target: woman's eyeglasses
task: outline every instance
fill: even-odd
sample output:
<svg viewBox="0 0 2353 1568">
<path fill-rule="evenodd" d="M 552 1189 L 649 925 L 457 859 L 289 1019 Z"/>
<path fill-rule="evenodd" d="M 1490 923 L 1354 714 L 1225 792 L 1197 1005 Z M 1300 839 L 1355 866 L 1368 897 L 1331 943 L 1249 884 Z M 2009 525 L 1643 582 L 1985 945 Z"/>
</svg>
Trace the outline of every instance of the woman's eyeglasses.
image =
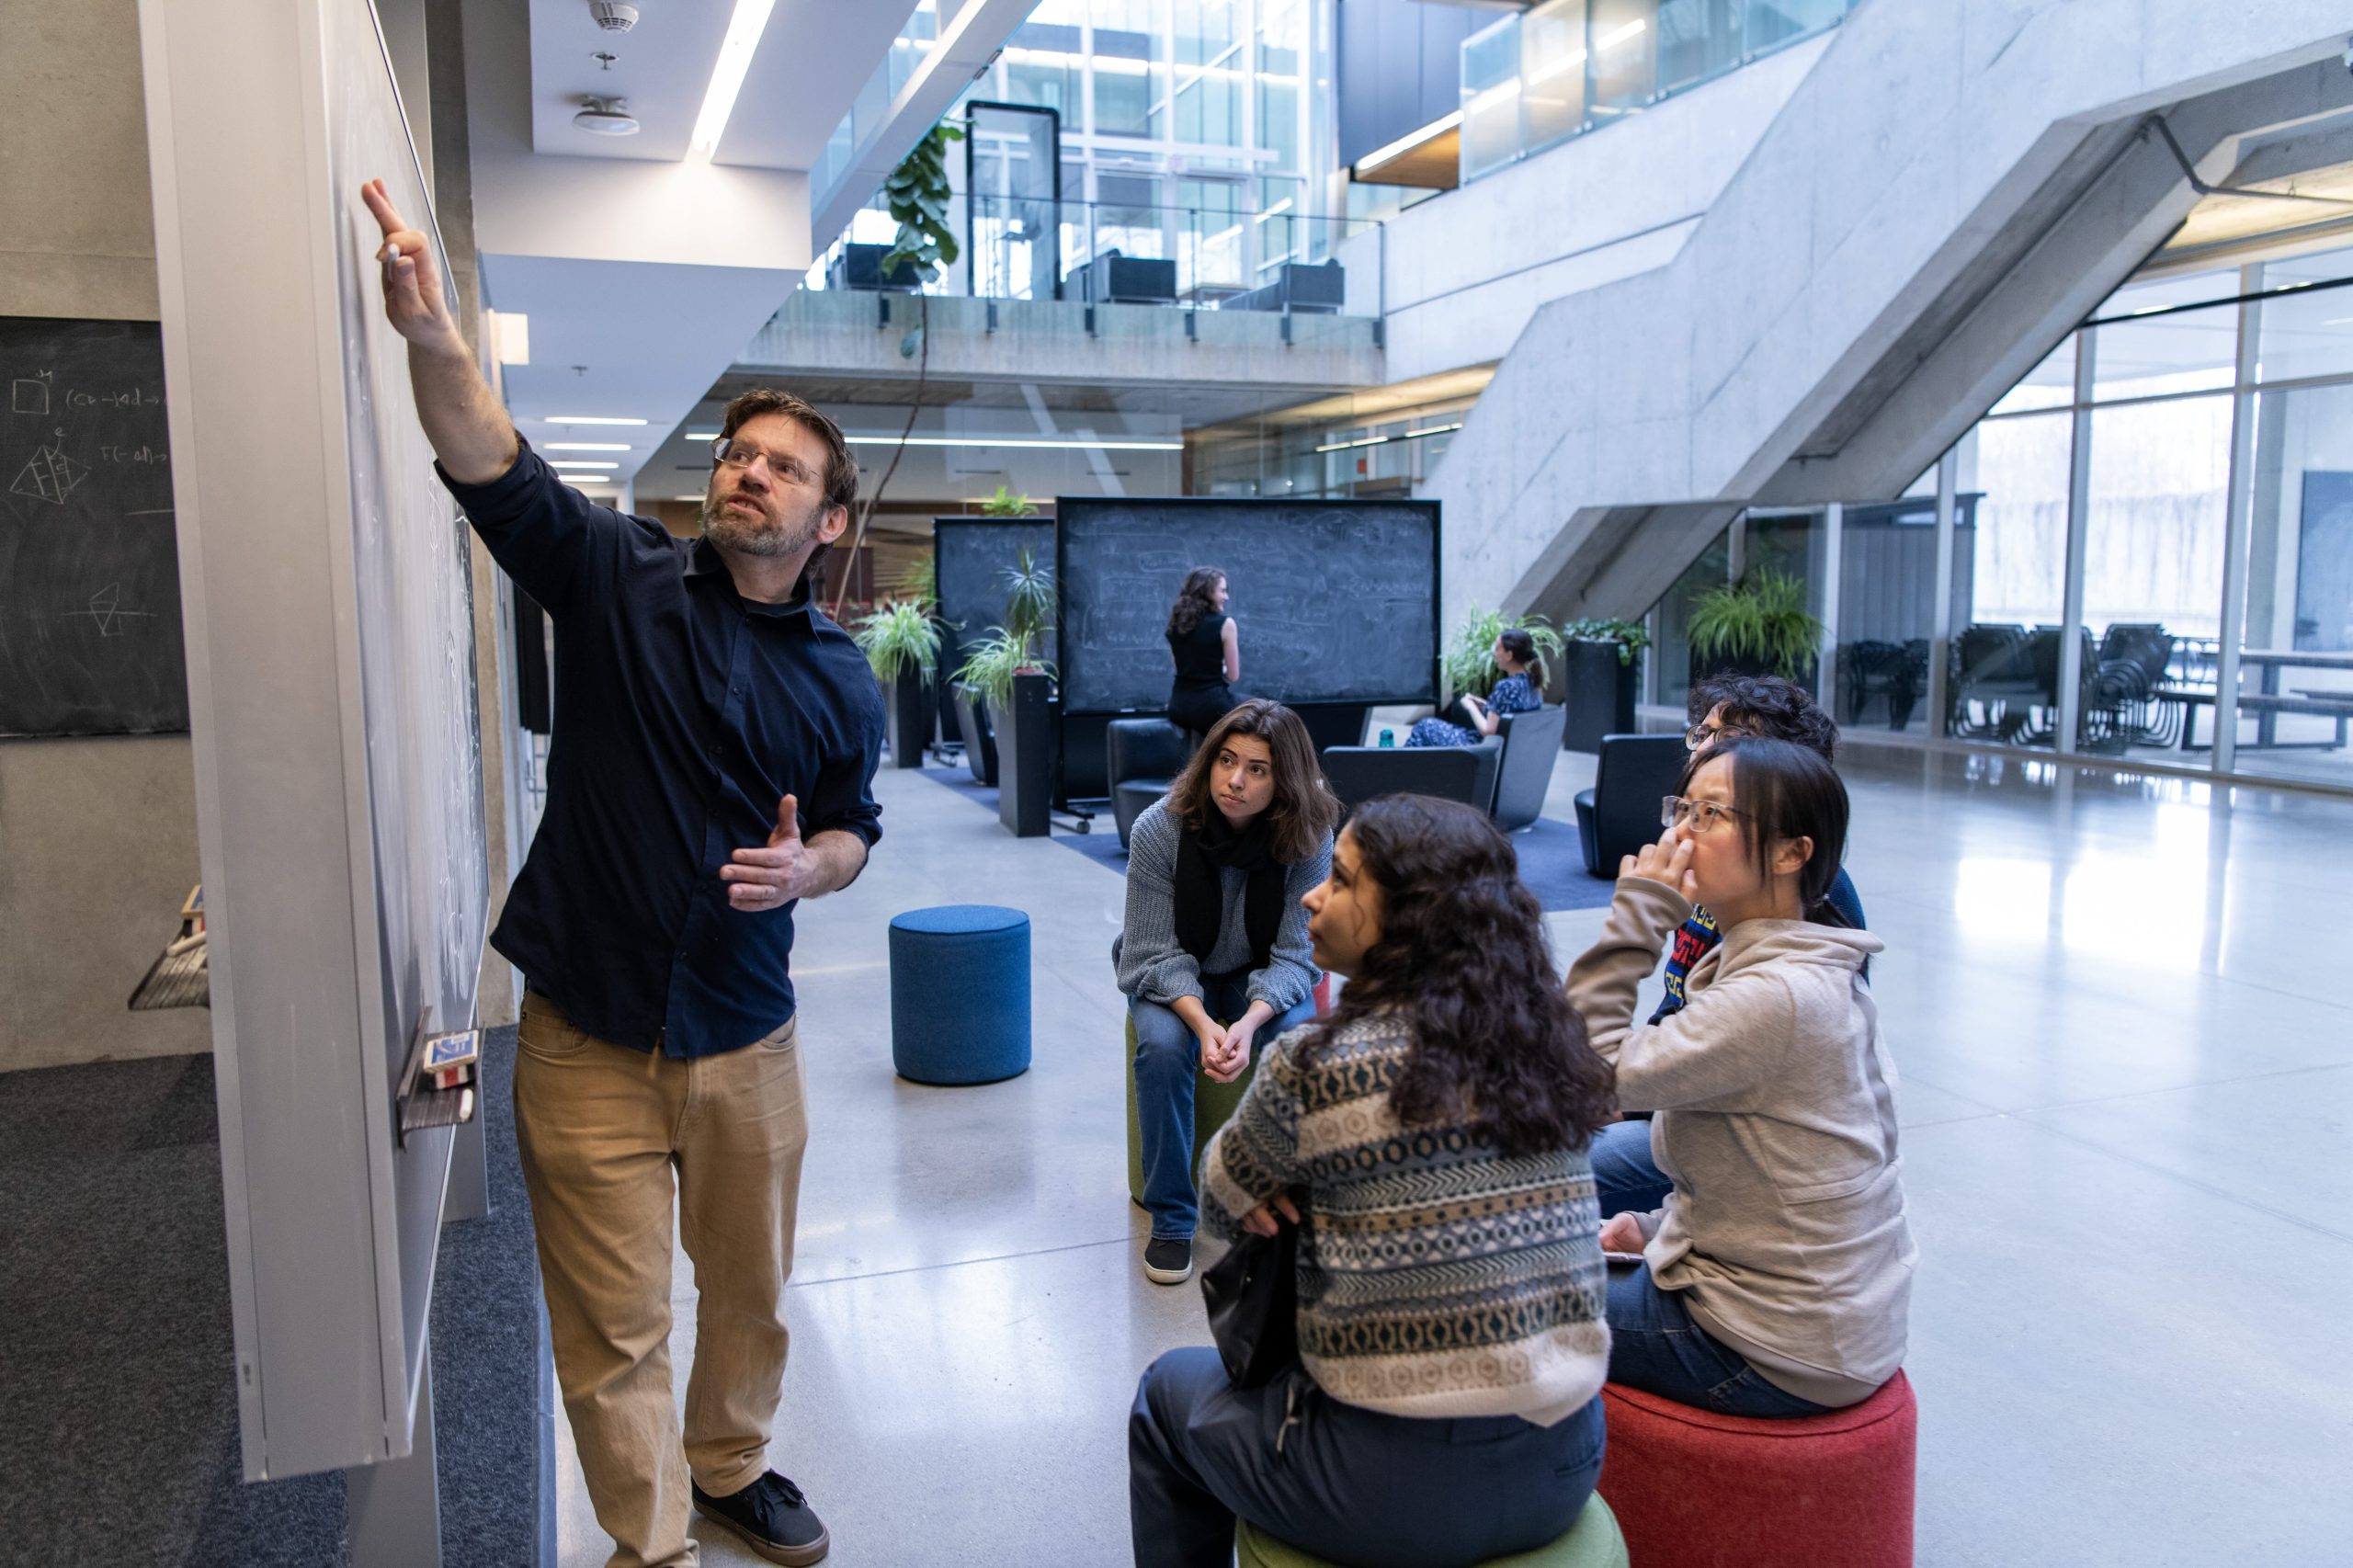
<svg viewBox="0 0 2353 1568">
<path fill-rule="evenodd" d="M 715 463 L 731 468 L 747 469 L 755 462 L 765 458 L 771 474 L 781 481 L 797 485 L 813 485 L 816 476 L 796 460 L 777 455 L 746 442 L 723 437 L 713 440 L 710 449 Z"/>
<path fill-rule="evenodd" d="M 1661 827 L 1672 829 L 1681 823 L 1688 823 L 1688 832 L 1695 836 L 1710 833 L 1720 824 L 1731 818 L 1744 814 L 1733 808 L 1714 801 L 1698 801 L 1672 795 L 1662 798 Z"/>
</svg>

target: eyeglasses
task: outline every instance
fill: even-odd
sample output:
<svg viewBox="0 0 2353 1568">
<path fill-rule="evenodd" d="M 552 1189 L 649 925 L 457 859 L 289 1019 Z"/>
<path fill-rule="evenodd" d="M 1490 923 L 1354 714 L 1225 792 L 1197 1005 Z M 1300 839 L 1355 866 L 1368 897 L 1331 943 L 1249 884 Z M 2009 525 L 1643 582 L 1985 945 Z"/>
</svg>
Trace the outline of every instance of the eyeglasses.
<svg viewBox="0 0 2353 1568">
<path fill-rule="evenodd" d="M 1706 835 L 1727 819 L 1745 814 L 1731 807 L 1717 802 L 1691 800 L 1672 795 L 1662 798 L 1661 827 L 1671 829 L 1688 821 L 1689 833 L 1694 836 Z"/>
<path fill-rule="evenodd" d="M 1691 726 L 1686 733 L 1685 739 L 1688 752 L 1698 753 L 1723 735 L 1746 733 L 1733 726 L 1714 725 L 1703 721 Z"/>
<path fill-rule="evenodd" d="M 809 486 L 816 483 L 816 475 L 796 460 L 778 455 L 742 440 L 722 437 L 712 441 L 710 449 L 715 463 L 731 468 L 746 469 L 764 458 L 771 474 L 778 479 L 795 485 Z"/>
</svg>

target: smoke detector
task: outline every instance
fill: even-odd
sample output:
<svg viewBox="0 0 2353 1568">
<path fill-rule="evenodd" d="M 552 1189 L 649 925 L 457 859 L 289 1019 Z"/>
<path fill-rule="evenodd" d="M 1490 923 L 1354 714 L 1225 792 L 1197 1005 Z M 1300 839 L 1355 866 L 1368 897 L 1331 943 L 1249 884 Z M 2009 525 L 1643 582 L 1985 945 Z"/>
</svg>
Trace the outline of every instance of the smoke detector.
<svg viewBox="0 0 2353 1568">
<path fill-rule="evenodd" d="M 603 30 L 619 33 L 627 32 L 636 25 L 640 15 L 638 6 L 617 0 L 589 0 L 588 7 L 598 27 Z"/>
<path fill-rule="evenodd" d="M 585 107 L 574 115 L 573 122 L 577 127 L 591 133 L 607 136 L 625 136 L 637 134 L 641 129 L 640 121 L 626 112 L 625 98 L 588 97 L 585 99 Z"/>
</svg>

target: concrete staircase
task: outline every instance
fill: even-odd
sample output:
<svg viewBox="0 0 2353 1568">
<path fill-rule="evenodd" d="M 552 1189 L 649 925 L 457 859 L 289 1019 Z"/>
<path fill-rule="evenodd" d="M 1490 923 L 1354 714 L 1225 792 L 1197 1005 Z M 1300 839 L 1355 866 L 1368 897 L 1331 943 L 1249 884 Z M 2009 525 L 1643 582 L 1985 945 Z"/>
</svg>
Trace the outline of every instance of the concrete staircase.
<svg viewBox="0 0 2353 1568">
<path fill-rule="evenodd" d="M 1866 500 L 1898 494 L 2155 249 L 2200 197 L 2156 121 L 2159 116 L 2203 182 L 2225 183 L 2250 138 L 2310 123 L 2353 107 L 2353 81 L 2340 59 L 2353 11 L 2320 0 L 1875 0 L 1852 13 L 1680 250 L 1665 266 L 1546 304 L 1518 339 L 1427 490 L 1446 506 L 1445 613 L 1450 625 L 1472 602 L 1554 617 L 1641 614 L 1743 505 Z"/>
</svg>

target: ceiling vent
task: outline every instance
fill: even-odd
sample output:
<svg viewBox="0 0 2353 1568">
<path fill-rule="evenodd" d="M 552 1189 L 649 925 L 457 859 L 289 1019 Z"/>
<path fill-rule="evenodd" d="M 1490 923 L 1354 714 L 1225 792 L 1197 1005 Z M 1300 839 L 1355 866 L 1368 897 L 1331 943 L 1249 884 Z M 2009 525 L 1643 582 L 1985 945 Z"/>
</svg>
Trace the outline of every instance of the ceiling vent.
<svg viewBox="0 0 2353 1568">
<path fill-rule="evenodd" d="M 589 0 L 588 7 L 598 27 L 608 32 L 623 33 L 632 29 L 639 18 L 639 6 L 618 0 Z"/>
<path fill-rule="evenodd" d="M 640 121 L 626 112 L 625 99 L 590 97 L 584 100 L 587 106 L 574 115 L 573 122 L 576 127 L 592 133 L 606 136 L 625 136 L 637 134 L 641 129 Z"/>
</svg>

